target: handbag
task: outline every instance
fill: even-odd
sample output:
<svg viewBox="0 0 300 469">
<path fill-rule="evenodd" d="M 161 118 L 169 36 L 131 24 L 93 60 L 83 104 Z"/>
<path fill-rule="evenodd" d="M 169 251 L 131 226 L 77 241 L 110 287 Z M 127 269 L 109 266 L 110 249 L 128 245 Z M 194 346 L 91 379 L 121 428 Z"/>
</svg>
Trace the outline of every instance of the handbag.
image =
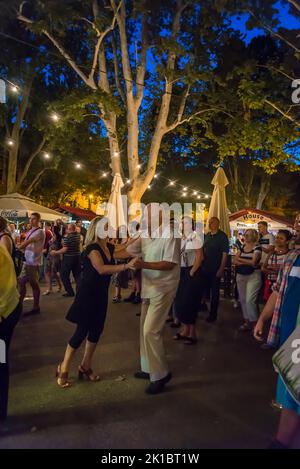
<svg viewBox="0 0 300 469">
<path fill-rule="evenodd" d="M 275 371 L 278 372 L 292 398 L 300 405 L 300 325 L 299 325 L 275 354 L 272 359 Z"/>
</svg>

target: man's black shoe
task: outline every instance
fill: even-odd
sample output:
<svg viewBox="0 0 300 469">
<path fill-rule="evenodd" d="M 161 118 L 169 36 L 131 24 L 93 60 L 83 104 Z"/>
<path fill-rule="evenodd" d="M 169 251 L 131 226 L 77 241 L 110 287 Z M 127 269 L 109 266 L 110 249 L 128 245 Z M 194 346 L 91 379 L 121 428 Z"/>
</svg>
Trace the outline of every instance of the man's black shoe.
<svg viewBox="0 0 300 469">
<path fill-rule="evenodd" d="M 209 315 L 206 320 L 206 322 L 211 323 L 216 322 L 217 318 L 217 317 Z"/>
<path fill-rule="evenodd" d="M 135 293 L 133 292 L 129 295 L 130 296 L 126 298 L 125 297 L 124 302 L 133 302 L 133 301 L 135 298 Z"/>
<path fill-rule="evenodd" d="M 148 394 L 153 395 L 160 393 L 164 390 L 164 386 L 171 380 L 172 376 L 171 372 L 170 374 L 169 372 L 168 375 L 162 379 L 150 383 L 150 385 L 146 388 L 145 392 Z"/>
<path fill-rule="evenodd" d="M 139 294 L 135 295 L 135 296 L 132 302 L 134 304 L 140 304 L 141 302 L 141 298 L 140 294 Z"/>
<path fill-rule="evenodd" d="M 150 374 L 142 371 L 139 371 L 134 374 L 134 376 L 135 378 L 140 379 L 149 380 L 150 378 Z"/>
<path fill-rule="evenodd" d="M 37 315 L 41 313 L 40 308 L 36 308 L 38 309 L 33 309 L 23 314 L 23 316 L 28 316 Z"/>
</svg>

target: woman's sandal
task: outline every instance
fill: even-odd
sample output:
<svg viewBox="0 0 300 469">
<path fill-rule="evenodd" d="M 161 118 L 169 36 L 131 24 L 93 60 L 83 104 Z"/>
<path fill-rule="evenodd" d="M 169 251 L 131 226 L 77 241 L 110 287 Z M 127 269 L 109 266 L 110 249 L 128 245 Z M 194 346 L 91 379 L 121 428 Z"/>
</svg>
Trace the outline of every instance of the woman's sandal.
<svg viewBox="0 0 300 469">
<path fill-rule="evenodd" d="M 187 345 L 195 345 L 197 343 L 197 339 L 192 337 L 185 337 L 184 344 Z"/>
<path fill-rule="evenodd" d="M 79 379 L 81 381 L 85 379 L 89 381 L 96 382 L 100 381 L 100 376 L 98 375 L 94 375 L 92 369 L 85 370 L 82 366 L 81 364 L 78 368 L 78 381 Z"/>
<path fill-rule="evenodd" d="M 173 338 L 173 339 L 178 341 L 181 340 L 186 340 L 189 338 L 185 336 L 184 336 L 178 332 Z"/>
<path fill-rule="evenodd" d="M 61 372 L 61 364 L 59 364 L 56 371 L 57 384 L 61 387 L 63 388 L 67 388 L 71 387 L 71 383 L 68 380 L 68 372 Z"/>
</svg>

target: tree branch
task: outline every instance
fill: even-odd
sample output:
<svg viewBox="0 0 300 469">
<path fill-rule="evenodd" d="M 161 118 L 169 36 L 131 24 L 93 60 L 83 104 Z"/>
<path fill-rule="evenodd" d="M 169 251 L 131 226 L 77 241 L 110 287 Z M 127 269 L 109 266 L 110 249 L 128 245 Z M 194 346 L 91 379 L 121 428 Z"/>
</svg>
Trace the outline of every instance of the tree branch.
<svg viewBox="0 0 300 469">
<path fill-rule="evenodd" d="M 52 168 L 43 168 L 42 170 L 37 173 L 35 177 L 31 183 L 25 191 L 25 195 L 29 196 L 35 187 L 46 170 L 50 169 Z"/>
<path fill-rule="evenodd" d="M 18 193 L 27 175 L 31 165 L 34 160 L 39 153 L 40 153 L 44 146 L 46 142 L 46 138 L 43 136 L 42 140 L 36 149 L 36 151 L 35 149 L 27 160 L 21 175 L 17 183 L 16 188 L 16 190 Z"/>
<path fill-rule="evenodd" d="M 300 49 L 292 43 L 286 38 L 279 33 L 275 31 L 269 26 L 261 21 L 255 14 L 255 13 L 250 10 L 245 10 L 245 11 L 258 21 L 258 22 L 262 28 L 266 30 L 272 35 L 278 38 L 284 42 L 298 53 L 300 52 Z"/>
<path fill-rule="evenodd" d="M 126 106 L 126 100 L 125 95 L 120 82 L 119 77 L 119 65 L 118 61 L 116 44 L 114 36 L 112 34 L 111 38 L 113 54 L 114 69 L 115 81 L 117 90 L 122 100 L 124 105 Z"/>
<path fill-rule="evenodd" d="M 300 12 L 300 5 L 297 0 L 286 0 L 292 5 Z"/>
<path fill-rule="evenodd" d="M 233 118 L 233 116 L 227 112 L 217 108 L 206 108 L 208 109 L 200 110 L 189 116 L 183 119 L 178 120 L 178 119 L 172 124 L 168 126 L 166 126 L 165 133 L 167 133 L 173 130 L 179 126 L 185 123 L 187 123 L 194 119 L 197 116 L 203 114 L 207 112 L 213 112 L 211 111 L 221 112 L 232 118 Z"/>
<path fill-rule="evenodd" d="M 116 12 L 115 12 L 110 26 L 105 29 L 105 31 L 101 32 L 96 26 L 96 25 L 88 20 L 92 25 L 93 29 L 97 32 L 98 39 L 95 48 L 92 66 L 91 71 L 89 75 L 89 80 L 93 80 L 93 79 L 98 61 L 98 57 L 100 48 L 104 39 L 108 33 L 112 31 L 115 27 L 116 19 L 121 3 L 117 6 Z"/>
<path fill-rule="evenodd" d="M 80 68 L 72 58 L 66 50 L 50 32 L 45 29 L 42 29 L 42 33 L 48 38 L 66 60 L 73 69 L 87 85 L 91 88 L 95 90 L 97 89 L 96 85 L 93 80 L 92 80 L 83 73 Z M 27 2 L 22 2 L 20 6 L 19 10 L 17 14 L 17 19 L 22 22 L 28 24 L 34 24 L 34 21 L 24 16 L 22 12 L 24 3 Z"/>
<path fill-rule="evenodd" d="M 142 18 L 141 46 L 140 60 L 137 67 L 136 80 L 136 99 L 137 107 L 139 108 L 141 104 L 144 94 L 144 83 L 146 70 L 146 66 L 148 46 L 148 26 L 146 14 L 144 11 Z M 145 9 L 145 0 L 143 3 Z"/>
<path fill-rule="evenodd" d="M 296 120 L 286 112 L 281 109 L 275 104 L 267 99 L 264 99 L 264 102 L 269 105 L 276 110 L 287 119 L 292 122 L 298 126 L 300 126 L 300 122 Z"/>
</svg>

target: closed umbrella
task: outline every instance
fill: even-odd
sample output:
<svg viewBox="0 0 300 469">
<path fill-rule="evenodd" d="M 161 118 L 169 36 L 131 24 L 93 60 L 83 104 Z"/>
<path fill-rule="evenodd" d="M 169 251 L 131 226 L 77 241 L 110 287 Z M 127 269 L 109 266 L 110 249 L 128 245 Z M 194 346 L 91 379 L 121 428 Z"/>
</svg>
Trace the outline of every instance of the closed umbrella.
<svg viewBox="0 0 300 469">
<path fill-rule="evenodd" d="M 219 167 L 216 172 L 211 182 L 211 184 L 215 186 L 214 189 L 210 204 L 206 228 L 208 229 L 208 223 L 209 219 L 213 217 L 217 217 L 220 221 L 220 229 L 230 236 L 230 231 L 229 216 L 226 199 L 226 192 L 225 188 L 229 183 L 223 168 Z"/>
<path fill-rule="evenodd" d="M 121 175 L 118 173 L 116 173 L 113 180 L 111 192 L 107 206 L 106 215 L 110 223 L 110 225 L 115 231 L 122 226 L 127 225 L 125 219 L 123 203 L 121 191 L 124 186 Z"/>
</svg>

